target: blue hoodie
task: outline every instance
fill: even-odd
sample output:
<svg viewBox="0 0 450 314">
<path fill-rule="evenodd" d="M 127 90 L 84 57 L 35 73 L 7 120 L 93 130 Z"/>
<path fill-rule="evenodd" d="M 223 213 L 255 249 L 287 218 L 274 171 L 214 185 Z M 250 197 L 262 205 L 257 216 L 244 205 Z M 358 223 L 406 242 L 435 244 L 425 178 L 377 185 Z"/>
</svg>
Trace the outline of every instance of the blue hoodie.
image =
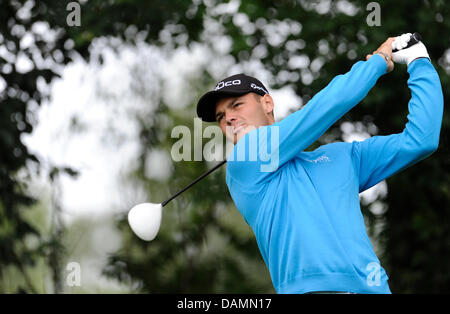
<svg viewBox="0 0 450 314">
<path fill-rule="evenodd" d="M 386 72 L 386 62 L 381 56 L 375 55 L 367 61 L 356 62 L 348 73 L 336 77 L 301 109 L 273 125 L 261 127 L 248 133 L 237 142 L 227 159 L 226 181 L 235 205 L 254 232 L 261 254 L 269 270 L 274 287 L 278 293 L 303 293 L 317 291 L 345 291 L 359 293 L 390 293 L 387 274 L 380 264 L 367 233 L 360 207 L 359 194 L 381 181 L 429 156 L 438 148 L 443 111 L 443 96 L 439 78 L 429 59 L 423 58 L 414 61 L 408 66 L 409 78 L 408 83 L 412 96 L 408 105 L 409 110 L 408 121 L 402 133 L 385 136 L 374 136 L 363 141 L 330 143 L 310 152 L 304 151 L 340 118 L 363 99 L 381 76 Z"/>
</svg>

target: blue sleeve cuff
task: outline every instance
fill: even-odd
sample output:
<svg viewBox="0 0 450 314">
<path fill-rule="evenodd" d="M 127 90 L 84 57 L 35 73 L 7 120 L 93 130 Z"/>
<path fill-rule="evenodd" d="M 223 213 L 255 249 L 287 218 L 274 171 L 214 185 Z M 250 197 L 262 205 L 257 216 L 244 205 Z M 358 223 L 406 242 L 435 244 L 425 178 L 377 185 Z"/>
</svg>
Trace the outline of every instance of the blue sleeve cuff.
<svg viewBox="0 0 450 314">
<path fill-rule="evenodd" d="M 407 69 L 408 73 L 412 74 L 413 72 L 420 71 L 428 71 L 435 72 L 435 69 L 428 58 L 424 57 L 420 58 L 418 58 L 414 60 L 408 65 Z"/>
<path fill-rule="evenodd" d="M 373 63 L 379 72 L 380 76 L 384 74 L 386 74 L 387 69 L 387 65 L 386 61 L 383 56 L 380 55 L 380 54 L 376 54 L 374 55 L 366 62 Z"/>
</svg>

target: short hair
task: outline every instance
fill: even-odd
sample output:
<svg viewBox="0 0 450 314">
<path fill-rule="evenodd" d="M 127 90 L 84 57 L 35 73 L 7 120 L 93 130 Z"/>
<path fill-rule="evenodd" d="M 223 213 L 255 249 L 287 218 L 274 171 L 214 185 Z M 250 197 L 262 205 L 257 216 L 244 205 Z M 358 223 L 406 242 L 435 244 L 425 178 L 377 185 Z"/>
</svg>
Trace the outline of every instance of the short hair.
<svg viewBox="0 0 450 314">
<path fill-rule="evenodd" d="M 260 95 L 255 93 L 252 93 L 257 102 L 261 102 L 261 98 L 264 97 Z"/>
</svg>

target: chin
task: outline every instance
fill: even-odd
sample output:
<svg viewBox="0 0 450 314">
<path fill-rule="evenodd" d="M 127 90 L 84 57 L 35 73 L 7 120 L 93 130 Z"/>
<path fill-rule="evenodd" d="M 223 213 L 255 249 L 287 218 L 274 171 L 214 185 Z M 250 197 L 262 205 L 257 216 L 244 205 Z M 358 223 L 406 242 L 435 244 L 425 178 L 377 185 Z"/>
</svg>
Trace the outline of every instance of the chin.
<svg viewBox="0 0 450 314">
<path fill-rule="evenodd" d="M 242 131 L 240 132 L 234 136 L 234 142 L 235 144 L 243 137 L 249 132 L 247 131 Z"/>
</svg>

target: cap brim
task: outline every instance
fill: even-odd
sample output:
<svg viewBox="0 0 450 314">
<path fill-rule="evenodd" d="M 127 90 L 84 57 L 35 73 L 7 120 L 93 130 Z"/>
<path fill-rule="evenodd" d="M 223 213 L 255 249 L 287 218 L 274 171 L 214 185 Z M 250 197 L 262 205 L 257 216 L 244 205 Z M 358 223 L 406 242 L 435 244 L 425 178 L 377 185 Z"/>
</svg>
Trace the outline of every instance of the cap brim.
<svg viewBox="0 0 450 314">
<path fill-rule="evenodd" d="M 228 96 L 237 96 L 244 95 L 250 91 L 241 92 L 243 91 L 210 91 L 203 95 L 200 99 L 197 105 L 197 114 L 203 121 L 208 122 L 215 122 L 216 120 L 215 113 L 216 115 L 216 106 L 217 102 L 221 97 Z"/>
</svg>

